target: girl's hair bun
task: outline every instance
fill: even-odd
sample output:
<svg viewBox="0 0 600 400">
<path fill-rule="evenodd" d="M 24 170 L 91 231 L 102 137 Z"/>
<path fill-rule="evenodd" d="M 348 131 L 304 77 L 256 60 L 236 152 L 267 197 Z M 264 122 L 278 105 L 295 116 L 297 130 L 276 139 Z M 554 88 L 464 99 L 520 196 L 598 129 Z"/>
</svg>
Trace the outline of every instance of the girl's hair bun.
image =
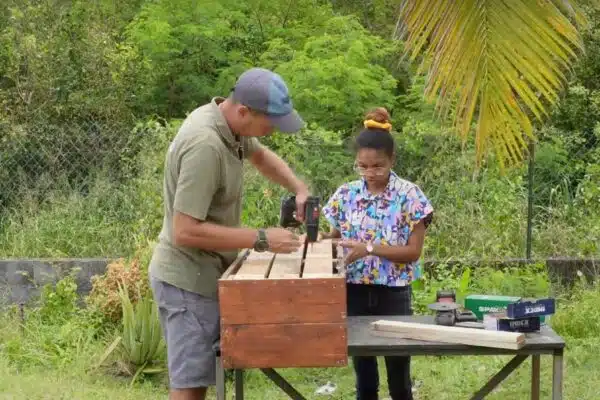
<svg viewBox="0 0 600 400">
<path fill-rule="evenodd" d="M 390 117 L 389 113 L 386 108 L 382 107 L 378 107 L 368 112 L 365 116 L 364 123 L 364 127 L 368 129 L 382 129 L 387 131 L 391 131 Z"/>
</svg>

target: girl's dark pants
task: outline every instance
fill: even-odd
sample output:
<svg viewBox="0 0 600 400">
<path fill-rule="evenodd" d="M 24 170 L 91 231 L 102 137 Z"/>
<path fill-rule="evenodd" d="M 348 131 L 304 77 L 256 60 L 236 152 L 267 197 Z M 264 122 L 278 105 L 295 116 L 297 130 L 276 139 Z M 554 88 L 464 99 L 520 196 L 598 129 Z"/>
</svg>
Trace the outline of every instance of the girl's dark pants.
<svg viewBox="0 0 600 400">
<path fill-rule="evenodd" d="M 399 287 L 390 287 L 377 285 L 353 284 L 347 283 L 347 311 L 349 316 L 380 315 L 412 315 L 411 298 L 411 286 Z M 385 361 L 389 393 L 392 400 L 413 400 L 410 373 L 410 357 L 402 356 L 386 356 Z M 377 361 L 376 356 L 358 356 L 352 358 L 356 379 L 356 400 L 378 400 L 379 380 Z"/>
</svg>

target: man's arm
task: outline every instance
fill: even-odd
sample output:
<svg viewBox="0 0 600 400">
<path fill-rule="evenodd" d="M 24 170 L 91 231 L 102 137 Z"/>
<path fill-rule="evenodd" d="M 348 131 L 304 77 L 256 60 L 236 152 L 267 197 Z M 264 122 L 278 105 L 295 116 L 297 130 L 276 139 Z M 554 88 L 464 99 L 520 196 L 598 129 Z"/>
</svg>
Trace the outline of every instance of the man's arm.
<svg viewBox="0 0 600 400">
<path fill-rule="evenodd" d="M 252 248 L 257 237 L 257 231 L 253 229 L 235 228 L 222 226 L 206 222 L 208 212 L 221 181 L 221 161 L 218 149 L 210 143 L 199 141 L 182 150 L 179 162 L 179 175 L 174 196 L 173 239 L 177 245 L 215 251 L 224 250 L 232 250 L 240 248 Z"/>
<path fill-rule="evenodd" d="M 262 146 L 255 150 L 249 158 L 250 162 L 254 165 L 261 174 L 270 180 L 284 187 L 294 193 L 308 193 L 309 191 L 307 186 L 294 173 L 287 163 L 271 150 L 264 146 Z"/>
<path fill-rule="evenodd" d="M 208 222 L 199 221 L 194 218 L 182 213 L 176 212 L 174 219 L 174 233 L 176 245 L 194 247 L 210 251 L 219 251 L 236 250 L 240 248 L 253 248 L 258 235 L 257 230 L 245 228 L 231 228 Z M 297 236 L 290 231 L 280 228 L 267 228 L 265 232 L 269 249 L 272 253 L 291 253 L 298 250 L 302 244 Z"/>
<path fill-rule="evenodd" d="M 200 221 L 188 215 L 176 211 L 174 217 L 173 225 L 174 239 L 176 245 L 189 247 L 200 248 L 209 251 L 222 251 L 233 250 L 241 248 L 253 248 L 255 242 L 258 237 L 256 229 L 242 228 L 233 228 L 207 222 Z"/>
</svg>

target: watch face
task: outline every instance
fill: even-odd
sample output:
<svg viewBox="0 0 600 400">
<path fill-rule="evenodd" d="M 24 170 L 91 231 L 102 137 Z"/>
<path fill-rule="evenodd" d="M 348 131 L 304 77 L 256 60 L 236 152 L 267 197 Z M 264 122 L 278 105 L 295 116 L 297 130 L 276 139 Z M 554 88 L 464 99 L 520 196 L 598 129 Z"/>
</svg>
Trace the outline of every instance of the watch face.
<svg viewBox="0 0 600 400">
<path fill-rule="evenodd" d="M 261 241 L 263 240 L 256 242 L 255 249 L 256 251 L 263 252 L 267 250 L 268 248 L 268 243 L 265 241 Z"/>
</svg>

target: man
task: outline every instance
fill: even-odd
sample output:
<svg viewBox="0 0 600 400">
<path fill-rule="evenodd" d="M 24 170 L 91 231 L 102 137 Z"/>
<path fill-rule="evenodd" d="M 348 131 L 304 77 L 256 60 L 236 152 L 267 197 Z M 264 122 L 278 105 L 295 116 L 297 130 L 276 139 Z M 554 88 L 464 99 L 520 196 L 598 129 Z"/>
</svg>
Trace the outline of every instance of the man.
<svg viewBox="0 0 600 400">
<path fill-rule="evenodd" d="M 266 177 L 296 194 L 298 219 L 303 220 L 304 207 L 309 191 L 306 185 L 296 177 L 288 165 L 274 153 L 259 143 L 257 137 L 269 135 L 276 129 L 283 132 L 292 133 L 302 129 L 304 122 L 292 106 L 286 84 L 280 76 L 266 69 L 254 68 L 242 73 L 228 99 L 214 98 L 211 102 L 196 109 L 183 122 L 167 153 L 164 176 L 164 217 L 162 230 L 149 267 L 152 290 L 160 312 L 160 318 L 167 345 L 171 400 L 201 400 L 205 398 L 207 387 L 215 384 L 215 357 L 212 349 L 219 335 L 219 311 L 217 295 L 217 280 L 237 256 L 239 249 L 253 248 L 259 251 L 267 250 L 277 253 L 289 253 L 297 250 L 301 244 L 300 239 L 290 231 L 279 228 L 260 229 L 240 228 L 242 191 L 243 163 L 246 158 Z"/>
</svg>

